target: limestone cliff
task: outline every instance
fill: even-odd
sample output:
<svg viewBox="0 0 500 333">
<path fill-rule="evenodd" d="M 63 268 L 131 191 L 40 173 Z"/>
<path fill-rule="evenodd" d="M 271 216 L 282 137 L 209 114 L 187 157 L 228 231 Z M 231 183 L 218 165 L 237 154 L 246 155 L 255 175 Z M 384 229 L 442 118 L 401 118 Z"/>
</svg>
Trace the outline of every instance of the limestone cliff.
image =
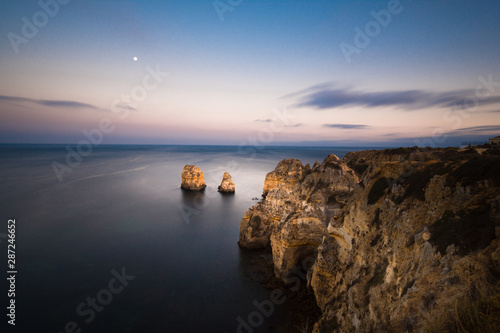
<svg viewBox="0 0 500 333">
<path fill-rule="evenodd" d="M 494 297 L 493 307 L 483 311 L 480 320 L 481 324 L 499 328 L 500 299 L 498 289 L 500 274 L 500 161 L 497 150 L 489 150 L 480 155 L 473 150 L 461 151 L 457 149 L 420 149 L 415 147 L 380 151 L 349 152 L 342 160 L 333 155 L 310 168 L 293 159 L 281 161 L 276 170 L 266 175 L 263 200 L 246 211 L 240 225 L 239 246 L 251 249 L 268 248 L 272 251 L 275 275 L 287 283 L 291 282 L 298 267 L 307 270 L 307 284 L 323 314 L 314 327 L 314 332 L 425 331 L 457 330 L 470 324 L 459 316 L 467 304 L 484 304 L 481 297 Z"/>
<path fill-rule="evenodd" d="M 266 196 L 269 191 L 281 184 L 286 186 L 289 185 L 293 186 L 298 182 L 302 180 L 304 176 L 304 168 L 302 164 L 299 160 L 291 158 L 293 159 L 285 160 L 281 161 L 275 169 L 271 172 L 266 175 L 263 193 L 263 196 Z"/>
<path fill-rule="evenodd" d="M 181 184 L 181 188 L 187 190 L 196 191 L 200 191 L 204 190 L 206 186 L 203 173 L 198 166 L 194 165 L 186 165 L 183 169 L 181 176 L 182 179 Z"/>
<path fill-rule="evenodd" d="M 235 185 L 230 174 L 226 171 L 223 176 L 223 178 L 219 187 L 218 186 L 218 191 L 224 193 L 234 193 L 235 191 Z"/>
</svg>

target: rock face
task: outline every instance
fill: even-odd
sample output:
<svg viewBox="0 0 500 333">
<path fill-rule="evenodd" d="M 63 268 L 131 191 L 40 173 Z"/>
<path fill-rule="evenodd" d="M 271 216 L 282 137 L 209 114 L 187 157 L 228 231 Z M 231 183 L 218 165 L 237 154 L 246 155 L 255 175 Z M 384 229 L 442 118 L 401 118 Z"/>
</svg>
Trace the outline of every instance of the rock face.
<svg viewBox="0 0 500 333">
<path fill-rule="evenodd" d="M 265 179 L 263 192 L 263 196 L 266 196 L 269 191 L 281 184 L 290 185 L 294 185 L 303 178 L 305 169 L 300 161 L 301 160 L 293 159 L 285 160 L 281 161 L 275 169 L 275 170 L 267 174 Z"/>
<path fill-rule="evenodd" d="M 234 193 L 235 191 L 235 185 L 230 174 L 226 171 L 223 176 L 223 178 L 219 187 L 218 186 L 218 190 L 219 192 L 228 193 Z"/>
<path fill-rule="evenodd" d="M 460 151 L 456 149 L 420 149 L 415 147 L 380 151 L 369 151 L 349 153 L 341 160 L 332 155 L 310 168 L 293 159 L 281 161 L 275 170 L 267 175 L 264 189 L 265 199 L 246 211 L 240 225 L 239 245 L 250 249 L 267 248 L 272 252 L 275 274 L 286 283 L 292 283 L 299 270 L 307 273 L 300 275 L 314 295 L 322 314 L 314 327 L 314 332 L 389 331 L 457 331 L 463 329 L 457 323 L 468 325 L 464 320 L 458 321 L 456 317 L 464 298 L 493 290 L 496 300 L 500 299 L 499 289 L 494 287 L 500 277 L 500 157 L 493 149 L 480 155 L 472 151 Z M 496 312 L 486 309 L 480 323 L 495 323 L 500 311 L 497 305 Z"/>
<path fill-rule="evenodd" d="M 183 169 L 181 177 L 182 177 L 181 188 L 187 190 L 196 191 L 200 191 L 204 190 L 206 186 L 203 173 L 196 165 L 186 165 Z"/>
</svg>

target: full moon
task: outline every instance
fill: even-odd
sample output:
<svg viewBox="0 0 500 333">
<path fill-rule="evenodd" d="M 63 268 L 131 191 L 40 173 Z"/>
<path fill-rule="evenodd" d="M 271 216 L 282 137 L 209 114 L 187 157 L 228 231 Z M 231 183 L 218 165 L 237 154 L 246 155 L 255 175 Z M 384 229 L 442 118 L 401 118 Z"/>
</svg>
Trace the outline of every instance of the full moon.
<svg viewBox="0 0 500 333">
<path fill-rule="evenodd" d="M 133 57 L 133 60 L 136 61 L 139 59 L 137 57 Z"/>
</svg>

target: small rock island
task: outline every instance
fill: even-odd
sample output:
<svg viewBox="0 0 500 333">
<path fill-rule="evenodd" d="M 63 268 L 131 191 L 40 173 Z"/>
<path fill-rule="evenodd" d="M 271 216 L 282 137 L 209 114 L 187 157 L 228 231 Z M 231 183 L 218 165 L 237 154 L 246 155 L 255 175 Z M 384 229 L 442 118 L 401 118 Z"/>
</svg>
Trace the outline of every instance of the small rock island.
<svg viewBox="0 0 500 333">
<path fill-rule="evenodd" d="M 206 187 L 203 173 L 198 166 L 194 165 L 185 165 L 183 169 L 181 177 L 182 177 L 181 188 L 185 190 L 196 191 L 203 191 Z"/>
<path fill-rule="evenodd" d="M 235 191 L 235 185 L 230 174 L 226 171 L 223 176 L 223 178 L 219 187 L 218 186 L 218 191 L 222 193 L 234 193 Z"/>
</svg>

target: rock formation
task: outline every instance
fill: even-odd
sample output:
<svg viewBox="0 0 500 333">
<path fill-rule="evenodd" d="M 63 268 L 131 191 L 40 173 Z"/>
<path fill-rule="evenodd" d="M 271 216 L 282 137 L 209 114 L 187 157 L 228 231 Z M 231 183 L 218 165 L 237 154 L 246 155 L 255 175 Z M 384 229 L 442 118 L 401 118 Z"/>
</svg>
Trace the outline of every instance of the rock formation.
<svg viewBox="0 0 500 333">
<path fill-rule="evenodd" d="M 303 178 L 305 169 L 300 161 L 301 160 L 293 159 L 285 160 L 280 162 L 274 171 L 268 173 L 266 176 L 264 185 L 263 196 L 266 196 L 269 191 L 281 184 L 288 185 L 293 185 L 299 181 Z"/>
<path fill-rule="evenodd" d="M 285 283 L 293 283 L 299 269 L 307 273 L 301 275 L 313 293 L 322 315 L 314 326 L 314 332 L 430 331 L 468 330 L 467 325 L 483 325 L 482 330 L 499 331 L 500 263 L 500 157 L 497 150 L 489 150 L 480 155 L 471 150 L 445 149 L 421 149 L 416 148 L 355 152 L 348 154 L 341 160 L 332 154 L 311 168 L 303 167 L 301 162 L 293 159 L 281 161 L 275 170 L 267 175 L 264 187 L 265 199 L 246 211 L 240 225 L 239 245 L 251 249 L 267 248 L 272 252 L 275 275 Z M 477 322 L 461 316 L 474 301 L 479 305 L 474 309 L 484 314 Z"/>
<path fill-rule="evenodd" d="M 218 191 L 224 193 L 234 193 L 235 191 L 235 185 L 230 174 L 226 171 L 223 176 L 223 178 L 219 187 L 218 186 Z"/>
<path fill-rule="evenodd" d="M 204 190 L 206 186 L 203 172 L 195 165 L 186 165 L 183 169 L 181 177 L 182 177 L 181 188 L 187 190 L 196 191 L 200 191 Z"/>
</svg>

